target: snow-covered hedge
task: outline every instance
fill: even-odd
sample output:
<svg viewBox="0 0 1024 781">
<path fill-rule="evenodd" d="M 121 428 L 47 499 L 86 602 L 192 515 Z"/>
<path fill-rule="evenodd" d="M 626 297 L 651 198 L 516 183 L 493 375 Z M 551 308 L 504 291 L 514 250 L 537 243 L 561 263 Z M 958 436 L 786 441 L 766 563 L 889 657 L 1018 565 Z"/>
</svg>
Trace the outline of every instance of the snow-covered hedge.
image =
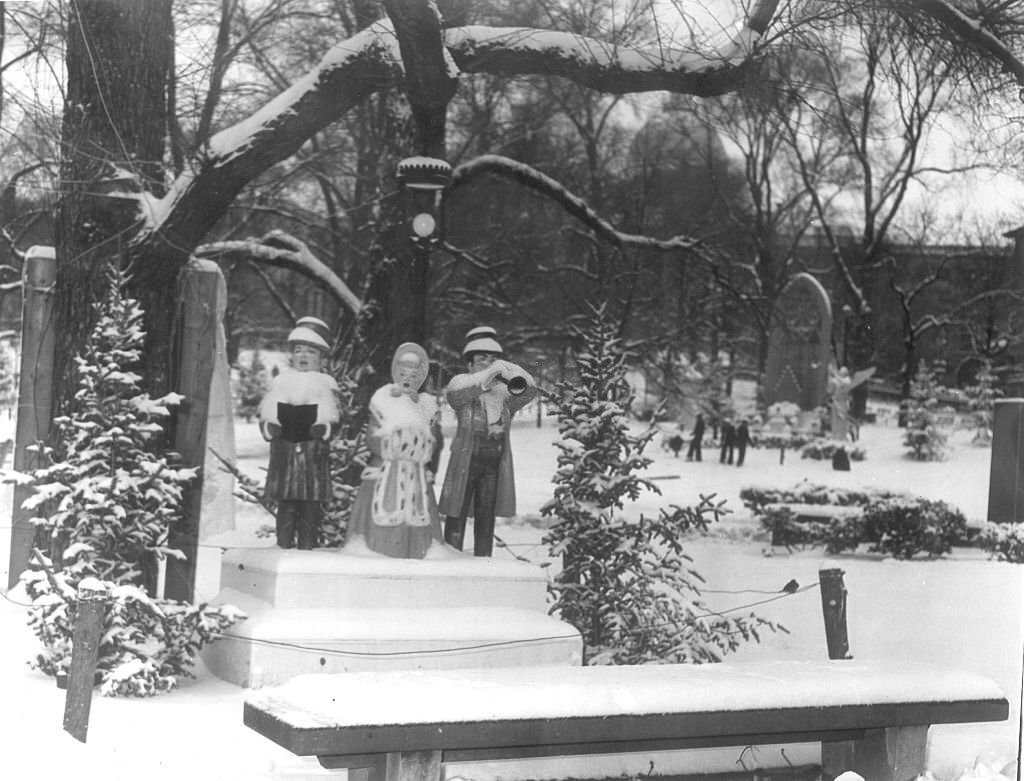
<svg viewBox="0 0 1024 781">
<path fill-rule="evenodd" d="M 803 483 L 791 489 L 742 488 L 739 496 L 779 545 L 823 545 L 829 553 L 837 554 L 866 545 L 869 551 L 906 559 L 923 554 L 931 558 L 949 553 L 953 545 L 969 543 L 972 534 L 960 510 L 944 502 L 874 490 L 847 490 Z M 787 506 L 800 504 L 862 507 L 862 513 L 824 521 L 798 522 L 795 513 Z"/>
<path fill-rule="evenodd" d="M 987 523 L 980 532 L 979 541 L 982 548 L 988 551 L 997 559 L 1015 563 L 1024 563 L 1024 523 Z"/>
<path fill-rule="evenodd" d="M 762 514 L 766 505 L 782 503 L 793 504 L 823 504 L 843 506 L 865 505 L 873 501 L 900 495 L 888 491 L 868 489 L 863 490 L 842 488 L 817 484 L 805 480 L 789 488 L 772 488 L 753 486 L 742 488 L 739 495 L 742 502 L 755 515 Z"/>
<path fill-rule="evenodd" d="M 845 449 L 851 461 L 865 461 L 866 454 L 865 450 L 858 446 L 845 444 L 832 439 L 824 438 L 815 438 L 804 446 L 801 451 L 801 458 L 816 460 L 831 460 L 840 447 Z"/>
</svg>

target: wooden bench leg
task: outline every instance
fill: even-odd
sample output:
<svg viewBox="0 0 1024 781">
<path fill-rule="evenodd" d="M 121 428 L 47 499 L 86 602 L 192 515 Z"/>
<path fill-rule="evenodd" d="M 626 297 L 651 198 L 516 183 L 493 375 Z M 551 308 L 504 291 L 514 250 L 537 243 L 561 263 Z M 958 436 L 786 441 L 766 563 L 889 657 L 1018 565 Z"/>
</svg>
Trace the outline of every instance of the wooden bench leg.
<svg viewBox="0 0 1024 781">
<path fill-rule="evenodd" d="M 914 781 L 925 769 L 925 757 L 928 725 L 916 725 L 867 731 L 863 739 L 856 741 L 822 742 L 822 766 L 825 778 L 830 780 L 846 771 L 855 771 L 870 781 Z"/>
<path fill-rule="evenodd" d="M 442 777 L 441 751 L 413 751 L 411 752 L 391 753 L 387 754 L 386 771 L 386 781 L 441 781 Z"/>
</svg>

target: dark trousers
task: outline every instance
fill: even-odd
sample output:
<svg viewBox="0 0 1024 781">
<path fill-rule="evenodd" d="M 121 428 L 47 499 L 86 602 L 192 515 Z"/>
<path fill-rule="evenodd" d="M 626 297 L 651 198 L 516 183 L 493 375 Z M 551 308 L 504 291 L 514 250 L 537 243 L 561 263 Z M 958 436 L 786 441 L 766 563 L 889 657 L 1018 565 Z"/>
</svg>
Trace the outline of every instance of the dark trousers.
<svg viewBox="0 0 1024 781">
<path fill-rule="evenodd" d="M 687 460 L 701 461 L 702 457 L 701 442 L 699 438 L 694 438 L 691 443 L 686 456 Z"/>
<path fill-rule="evenodd" d="M 734 457 L 734 446 L 731 444 L 724 444 L 721 446 L 720 457 L 720 462 L 732 465 Z"/>
<path fill-rule="evenodd" d="M 280 500 L 277 505 L 276 520 L 276 534 L 278 547 L 291 548 L 296 547 L 296 536 L 298 549 L 310 550 L 318 546 L 321 515 L 320 501 Z"/>
<path fill-rule="evenodd" d="M 737 446 L 737 453 L 736 466 L 742 466 L 744 462 L 747 445 L 742 443 Z"/>
<path fill-rule="evenodd" d="M 465 495 L 459 516 L 446 516 L 444 526 L 444 535 L 446 543 L 462 551 L 467 514 L 472 505 L 474 518 L 474 556 L 492 556 L 499 468 L 504 448 L 504 438 L 475 435 Z"/>
</svg>

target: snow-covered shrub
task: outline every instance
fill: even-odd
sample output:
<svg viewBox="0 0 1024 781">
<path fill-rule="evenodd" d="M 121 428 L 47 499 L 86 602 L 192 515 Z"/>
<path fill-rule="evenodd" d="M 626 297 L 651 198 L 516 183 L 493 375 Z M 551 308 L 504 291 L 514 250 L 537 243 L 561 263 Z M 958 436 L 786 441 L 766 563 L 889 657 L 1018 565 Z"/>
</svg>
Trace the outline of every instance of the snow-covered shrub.
<svg viewBox="0 0 1024 781">
<path fill-rule="evenodd" d="M 1024 563 L 1024 523 L 990 523 L 985 524 L 979 536 L 979 541 L 982 548 L 989 552 L 997 559 L 1014 563 Z"/>
<path fill-rule="evenodd" d="M 774 433 L 761 433 L 756 438 L 756 446 L 761 448 L 770 449 L 778 449 L 785 448 L 789 449 L 802 448 L 814 439 L 810 435 L 799 433 L 784 434 Z"/>
<path fill-rule="evenodd" d="M 858 446 L 843 443 L 827 438 L 815 438 L 804 446 L 801 451 L 801 458 L 816 460 L 831 460 L 840 446 L 845 450 L 852 461 L 863 461 L 866 456 L 864 449 Z"/>
<path fill-rule="evenodd" d="M 868 543 L 870 550 L 901 558 L 910 558 L 921 553 L 936 556 L 948 553 L 953 545 L 968 543 L 971 537 L 965 518 L 958 509 L 944 502 L 873 489 L 855 490 L 830 487 L 805 482 L 788 489 L 745 487 L 740 490 L 740 498 L 779 544 L 796 545 L 823 545 L 829 553 L 842 553 Z M 798 522 L 794 513 L 784 506 L 797 504 L 863 507 L 862 515 L 836 518 L 827 523 L 823 521 Z"/>
<path fill-rule="evenodd" d="M 18 395 L 17 381 L 18 375 L 17 356 L 15 350 L 5 342 L 0 345 L 0 410 L 12 410 L 16 404 Z"/>
<path fill-rule="evenodd" d="M 937 380 L 935 372 L 922 360 L 911 383 L 910 398 L 903 402 L 907 422 L 903 443 L 909 450 L 908 455 L 916 460 L 927 461 L 938 461 L 945 457 L 948 447 L 948 436 L 938 424 L 938 408 L 940 404 L 939 395 L 944 389 Z"/>
<path fill-rule="evenodd" d="M 825 531 L 825 524 L 818 522 L 799 522 L 793 510 L 784 505 L 767 508 L 760 517 L 761 524 L 771 535 L 772 543 L 789 547 L 819 544 Z"/>
<path fill-rule="evenodd" d="M 642 491 L 658 491 L 657 487 L 634 474 L 651 462 L 642 452 L 656 431 L 652 425 L 642 436 L 630 435 L 628 415 L 632 395 L 625 380 L 625 354 L 610 325 L 598 313 L 584 331 L 584 348 L 577 360 L 579 379 L 558 384 L 555 395 L 560 437 L 554 496 L 541 512 L 555 520 L 544 539 L 552 554 L 562 558 L 563 566 L 549 586 L 554 602 L 550 610 L 579 629 L 584 640 L 586 664 L 632 664 L 656 662 L 716 662 L 744 641 L 758 638 L 758 631 L 775 626 L 753 615 L 733 618 L 710 612 L 700 600 L 699 577 L 681 543 L 687 530 L 703 531 L 725 511 L 722 505 L 705 496 L 697 507 L 663 509 L 656 518 L 627 519 L 621 512 L 626 501 L 635 501 Z"/>
<path fill-rule="evenodd" d="M 873 503 L 864 509 L 864 541 L 870 542 L 870 550 L 890 555 L 902 559 L 908 559 L 923 553 L 933 558 L 950 552 L 953 545 L 967 538 L 968 534 L 966 519 L 959 510 L 944 502 L 916 497 L 912 498 L 892 498 Z"/>
<path fill-rule="evenodd" d="M 212 607 L 151 598 L 140 587 L 104 582 L 110 593 L 98 654 L 97 673 L 101 681 L 100 693 L 107 696 L 148 696 L 171 690 L 180 676 L 191 677 L 195 657 L 203 645 L 212 641 L 245 615 L 230 606 Z M 44 646 L 31 665 L 51 676 L 66 675 L 70 666 L 74 623 L 78 601 L 76 584 L 85 579 L 72 572 L 62 571 L 51 574 L 34 568 L 22 577 L 26 592 L 34 600 L 28 624 Z"/>
<path fill-rule="evenodd" d="M 70 641 L 78 585 L 84 578 L 96 578 L 120 595 L 107 614 L 98 662 L 106 693 L 147 693 L 168 688 L 167 678 L 187 671 L 191 655 L 213 635 L 195 627 L 225 627 L 242 615 L 230 607 L 197 607 L 147 597 L 145 590 L 154 588 L 157 557 L 182 554 L 166 546 L 171 525 L 182 518 L 182 489 L 196 471 L 175 465 L 176 455 L 166 449 L 164 431 L 159 421 L 168 415 L 167 405 L 178 401 L 174 395 L 155 400 L 140 391 L 141 377 L 130 369 L 140 361 L 143 342 L 142 311 L 134 300 L 123 296 L 124 277 L 111 269 L 107 297 L 98 304 L 98 319 L 80 355 L 75 357 L 76 390 L 65 415 L 54 419 L 54 445 L 43 449 L 50 463 L 23 477 L 35 490 L 22 506 L 37 513 L 30 519 L 50 537 L 49 558 L 21 575 L 33 603 L 28 622 L 45 647 L 34 664 L 52 676 L 66 671 L 70 658 Z M 135 662 L 125 668 L 125 661 L 136 657 L 154 660 L 150 668 Z M 118 684 L 108 683 L 117 670 Z"/>
<path fill-rule="evenodd" d="M 1002 396 L 1002 391 L 995 387 L 996 377 L 992 370 L 991 363 L 985 359 L 978 372 L 975 384 L 964 389 L 967 399 L 967 403 L 969 414 L 969 424 L 973 431 L 972 444 L 980 446 L 991 445 L 994 410 L 996 400 Z"/>
<path fill-rule="evenodd" d="M 902 495 L 888 491 L 875 489 L 848 489 L 822 485 L 803 481 L 789 488 L 771 488 L 752 486 L 742 488 L 739 495 L 745 506 L 755 515 L 762 514 L 766 505 L 783 503 L 790 504 L 824 504 L 842 506 L 863 506 L 878 500 Z"/>
</svg>

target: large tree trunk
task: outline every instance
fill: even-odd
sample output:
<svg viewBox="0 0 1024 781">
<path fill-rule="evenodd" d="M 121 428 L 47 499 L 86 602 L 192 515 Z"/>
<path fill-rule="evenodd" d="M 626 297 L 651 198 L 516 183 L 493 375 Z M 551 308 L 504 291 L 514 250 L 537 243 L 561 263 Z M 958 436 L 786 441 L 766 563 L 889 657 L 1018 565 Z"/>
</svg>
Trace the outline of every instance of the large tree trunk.
<svg viewBox="0 0 1024 781">
<path fill-rule="evenodd" d="M 164 246 L 157 257 L 141 257 L 133 241 L 143 227 L 136 200 L 111 195 L 145 189 L 157 195 L 163 192 L 163 163 L 167 109 L 167 86 L 171 73 L 173 42 L 171 0 L 78 0 L 70 9 L 67 56 L 68 87 L 62 127 L 61 198 L 57 221 L 56 335 L 55 400 L 59 412 L 73 391 L 73 360 L 95 320 L 93 303 L 102 297 L 105 263 L 132 264 L 132 291 L 145 309 L 148 335 L 144 372 L 156 390 L 166 386 L 170 336 L 169 319 L 173 311 L 177 272 L 190 249 Z"/>
</svg>

